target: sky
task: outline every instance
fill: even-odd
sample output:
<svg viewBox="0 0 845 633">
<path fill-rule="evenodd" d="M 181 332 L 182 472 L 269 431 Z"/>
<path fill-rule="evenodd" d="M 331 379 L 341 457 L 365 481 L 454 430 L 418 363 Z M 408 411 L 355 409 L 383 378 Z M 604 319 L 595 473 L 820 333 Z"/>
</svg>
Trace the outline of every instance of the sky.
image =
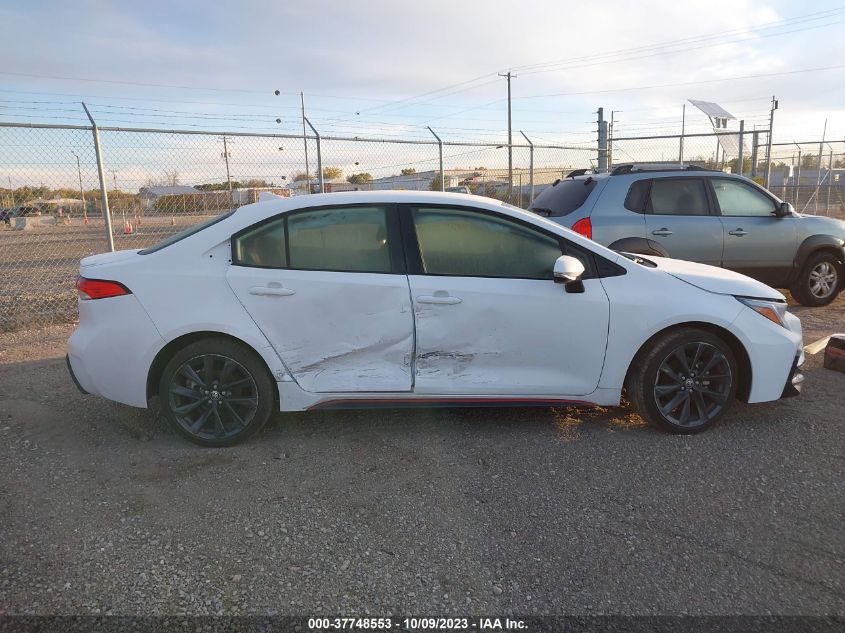
<svg viewBox="0 0 845 633">
<path fill-rule="evenodd" d="M 163 2 L 3 0 L 0 15 L 4 36 L 0 41 L 0 121 L 86 124 L 79 101 L 85 101 L 101 126 L 113 126 L 302 133 L 300 91 L 310 120 L 323 135 L 432 139 L 428 125 L 444 140 L 500 143 L 507 138 L 507 81 L 498 74 L 511 71 L 513 134 L 524 131 L 534 142 L 590 146 L 595 144 L 597 107 L 614 113 L 614 137 L 679 133 L 684 102 L 691 98 L 718 102 L 750 128 L 767 128 L 772 95 L 780 100 L 774 127 L 776 141 L 819 140 L 827 118 L 827 139 L 845 139 L 845 4 L 822 1 L 802 3 L 780 1 L 712 0 L 705 2 L 656 1 L 585 3 L 546 1 L 465 3 L 440 1 L 404 3 L 382 1 L 340 2 Z M 686 132 L 708 131 L 708 118 L 687 105 Z"/>
</svg>

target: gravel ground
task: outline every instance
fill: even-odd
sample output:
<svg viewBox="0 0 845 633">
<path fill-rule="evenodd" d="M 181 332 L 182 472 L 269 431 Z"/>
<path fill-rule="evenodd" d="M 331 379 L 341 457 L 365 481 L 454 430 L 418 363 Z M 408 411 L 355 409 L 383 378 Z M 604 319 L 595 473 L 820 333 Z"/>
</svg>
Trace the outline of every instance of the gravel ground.
<svg viewBox="0 0 845 633">
<path fill-rule="evenodd" d="M 800 398 L 753 406 L 738 404 L 718 427 L 696 437 L 676 437 L 653 430 L 627 409 L 501 409 L 319 412 L 278 416 L 260 436 L 234 449 L 206 450 L 184 443 L 152 414 L 77 393 L 65 370 L 63 356 L 70 325 L 0 335 L 0 614 L 350 614 L 380 616 L 391 614 L 840 614 L 845 613 L 845 559 L 842 395 L 845 375 L 821 368 L 821 354 L 807 357 L 805 392 Z M 798 309 L 810 341 L 845 328 L 845 296 L 826 309 Z"/>
</svg>

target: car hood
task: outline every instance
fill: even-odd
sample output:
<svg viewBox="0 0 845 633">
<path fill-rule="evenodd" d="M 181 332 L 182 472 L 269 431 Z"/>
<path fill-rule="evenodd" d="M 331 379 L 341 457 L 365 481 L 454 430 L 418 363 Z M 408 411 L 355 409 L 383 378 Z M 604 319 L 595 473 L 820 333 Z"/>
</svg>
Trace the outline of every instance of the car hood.
<svg viewBox="0 0 845 633">
<path fill-rule="evenodd" d="M 130 259 L 136 256 L 140 249 L 135 249 L 131 250 L 123 250 L 98 254 L 86 257 L 81 260 L 80 267 L 85 268 L 115 263 Z"/>
<path fill-rule="evenodd" d="M 719 294 L 781 300 L 786 299 L 780 292 L 762 283 L 747 276 L 722 268 L 675 259 L 648 256 L 647 259 L 655 264 L 657 269 L 688 283 L 709 292 Z"/>
</svg>

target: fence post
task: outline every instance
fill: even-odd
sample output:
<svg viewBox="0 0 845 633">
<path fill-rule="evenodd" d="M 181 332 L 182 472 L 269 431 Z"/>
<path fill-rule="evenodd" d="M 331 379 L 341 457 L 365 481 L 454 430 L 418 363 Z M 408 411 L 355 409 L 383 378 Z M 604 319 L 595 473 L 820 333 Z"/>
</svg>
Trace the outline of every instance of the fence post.
<svg viewBox="0 0 845 633">
<path fill-rule="evenodd" d="M 534 196 L 534 144 L 521 129 L 520 132 L 529 145 L 530 150 L 529 161 L 529 205 L 533 202 Z"/>
<path fill-rule="evenodd" d="M 303 116 L 303 117 L 316 136 L 317 158 L 318 179 L 321 194 L 325 192 L 324 183 L 324 176 L 322 168 L 321 145 L 321 139 L 320 135 L 309 119 Z M 309 184 L 309 194 L 310 192 L 310 182 Z"/>
<path fill-rule="evenodd" d="M 441 184 L 440 190 L 445 192 L 445 179 L 443 159 L 443 145 L 442 141 L 438 135 L 434 132 L 430 126 L 427 126 L 427 128 L 437 140 L 439 149 L 439 164 Z"/>
<path fill-rule="evenodd" d="M 758 154 L 759 136 L 759 132 L 755 130 L 752 134 L 751 164 L 751 179 L 757 177 L 757 166 Z"/>
<path fill-rule="evenodd" d="M 744 120 L 741 120 L 739 126 L 738 154 L 737 165 L 737 170 L 739 175 L 742 176 L 744 175 L 744 163 L 743 157 L 744 151 Z"/>
<path fill-rule="evenodd" d="M 603 173 L 607 171 L 607 158 L 608 154 L 607 147 L 607 140 L 608 136 L 607 123 L 604 119 L 603 114 L 603 107 L 598 107 L 598 119 L 597 123 L 598 127 L 598 144 L 597 148 L 598 152 L 597 161 L 597 173 Z"/>
<path fill-rule="evenodd" d="M 106 239 L 108 246 L 110 252 L 115 251 L 112 230 L 112 224 L 107 191 L 105 183 L 104 172 L 98 127 L 86 105 L 82 102 L 83 107 L 92 125 L 92 129 L 97 165 L 101 194 L 102 212 L 104 219 Z"/>
</svg>

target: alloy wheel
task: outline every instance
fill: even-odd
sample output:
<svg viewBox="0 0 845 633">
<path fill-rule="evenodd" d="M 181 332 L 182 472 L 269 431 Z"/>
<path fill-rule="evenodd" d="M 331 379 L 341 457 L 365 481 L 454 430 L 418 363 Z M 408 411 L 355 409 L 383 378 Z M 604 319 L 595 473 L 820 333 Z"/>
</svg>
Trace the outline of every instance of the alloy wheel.
<svg viewBox="0 0 845 633">
<path fill-rule="evenodd" d="M 253 377 L 245 367 L 231 358 L 217 354 L 206 354 L 186 360 L 175 372 L 168 387 L 170 408 L 178 424 L 188 433 L 203 440 L 218 440 L 227 439 L 242 433 L 252 421 L 258 408 L 258 388 Z"/>
<path fill-rule="evenodd" d="M 668 422 L 679 427 L 690 429 L 706 424 L 720 413 L 728 401 L 733 379 L 729 362 L 725 355 L 715 346 L 704 342 L 691 342 L 678 347 L 663 360 L 658 370 L 654 386 L 654 400 L 660 412 Z"/>
<path fill-rule="evenodd" d="M 812 295 L 819 299 L 826 299 L 837 287 L 837 271 L 834 265 L 826 261 L 818 263 L 810 272 L 809 277 L 809 288 Z"/>
</svg>

